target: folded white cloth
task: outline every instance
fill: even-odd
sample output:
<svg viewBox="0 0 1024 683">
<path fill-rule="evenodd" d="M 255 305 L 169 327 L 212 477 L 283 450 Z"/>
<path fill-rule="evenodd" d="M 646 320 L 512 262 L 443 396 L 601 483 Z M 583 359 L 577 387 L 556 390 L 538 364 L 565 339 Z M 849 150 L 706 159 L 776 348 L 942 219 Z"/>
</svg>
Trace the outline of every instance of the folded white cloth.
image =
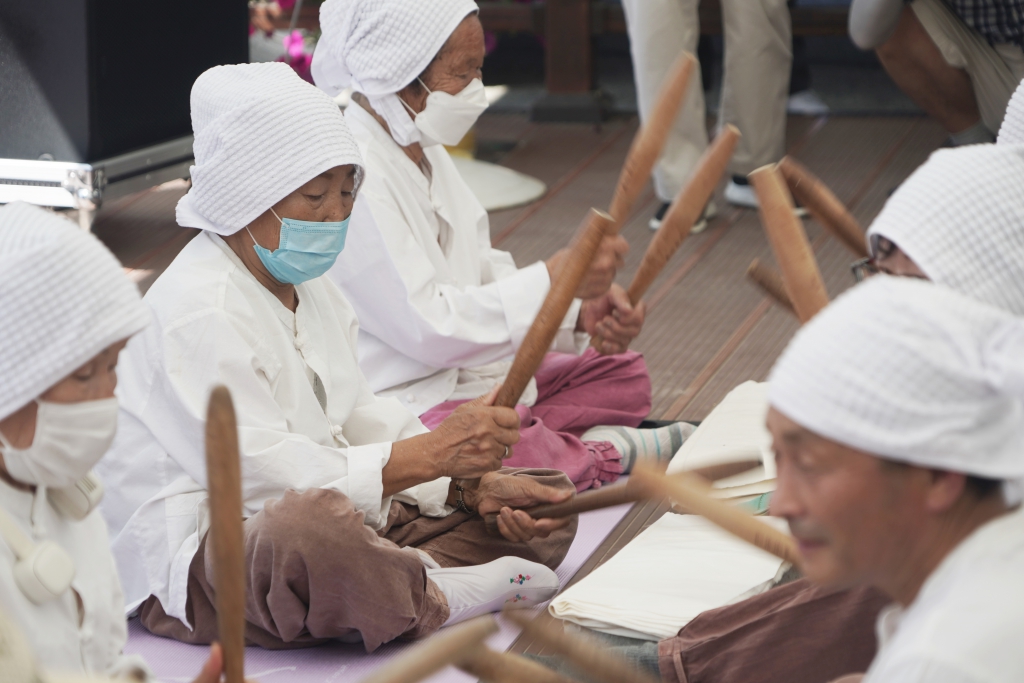
<svg viewBox="0 0 1024 683">
<path fill-rule="evenodd" d="M 702 612 L 725 605 L 776 575 L 782 563 L 779 559 L 738 539 L 698 516 L 669 513 L 643 532 L 604 565 L 554 599 L 548 609 L 552 615 L 591 629 L 615 635 L 658 641 L 676 635 L 681 628 Z M 785 522 L 781 519 L 758 517 L 763 522 L 784 530 Z"/>
<path fill-rule="evenodd" d="M 729 462 L 760 459 L 763 467 L 716 482 L 716 486 L 721 492 L 718 497 L 735 497 L 767 492 L 774 489 L 775 467 L 771 446 L 771 436 L 764 423 L 768 408 L 768 384 L 748 381 L 734 388 L 710 413 L 674 456 L 668 467 L 669 473 Z"/>
</svg>

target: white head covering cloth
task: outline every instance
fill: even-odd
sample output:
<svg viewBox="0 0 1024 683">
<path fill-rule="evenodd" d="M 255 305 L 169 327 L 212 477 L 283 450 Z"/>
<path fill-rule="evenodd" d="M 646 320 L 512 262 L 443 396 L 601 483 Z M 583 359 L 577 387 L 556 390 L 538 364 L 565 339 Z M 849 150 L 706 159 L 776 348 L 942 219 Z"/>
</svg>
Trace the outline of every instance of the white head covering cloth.
<svg viewBox="0 0 1024 683">
<path fill-rule="evenodd" d="M 357 165 L 357 188 L 362 175 L 363 162 L 344 117 L 332 99 L 312 85 L 302 80 L 287 64 L 267 63 L 217 66 L 201 74 L 191 90 L 191 112 L 194 135 L 195 165 L 191 167 L 192 189 L 178 202 L 176 214 L 178 224 L 228 235 L 237 232 L 296 189 L 323 172 L 340 165 Z"/>
<path fill-rule="evenodd" d="M 997 145 L 1024 145 L 1024 81 L 1023 79 L 1009 101 L 997 138 Z"/>
<path fill-rule="evenodd" d="M 984 302 L 1024 316 L 1024 148 L 989 144 L 938 150 L 897 189 L 868 230 L 869 244 L 876 235 L 890 239 L 933 281 Z"/>
<path fill-rule="evenodd" d="M 19 202 L 0 207 L 0 379 L 0 419 L 7 417 L 39 396 L 110 345 L 136 333 L 148 324 L 150 317 L 134 283 L 127 278 L 116 258 L 96 238 L 65 219 L 37 207 Z"/>
<path fill-rule="evenodd" d="M 895 461 L 997 479 L 1018 479 L 1024 475 L 1024 320 L 926 281 L 879 275 L 854 288 L 834 301 L 799 331 L 773 368 L 769 381 L 770 405 L 802 426 L 830 440 Z"/>
<path fill-rule="evenodd" d="M 317 86 L 333 97 L 349 86 L 367 96 L 375 111 L 385 119 L 396 142 L 404 146 L 420 141 L 420 134 L 411 117 L 395 93 L 413 82 L 427 67 L 465 17 L 479 10 L 474 0 L 327 0 L 320 8 L 321 37 L 313 55 L 311 72 Z"/>
</svg>

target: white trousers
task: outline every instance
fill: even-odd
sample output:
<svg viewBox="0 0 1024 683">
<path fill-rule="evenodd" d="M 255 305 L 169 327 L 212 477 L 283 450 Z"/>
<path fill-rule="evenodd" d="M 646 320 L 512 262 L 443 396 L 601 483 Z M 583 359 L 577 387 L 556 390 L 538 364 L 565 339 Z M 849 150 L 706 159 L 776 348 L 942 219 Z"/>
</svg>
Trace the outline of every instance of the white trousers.
<svg viewBox="0 0 1024 683">
<path fill-rule="evenodd" d="M 989 44 L 985 38 L 969 27 L 940 0 L 916 0 L 909 5 L 948 65 L 966 70 L 972 83 L 981 117 L 986 127 L 994 134 L 998 133 L 1010 98 L 1024 77 L 1024 50 L 1013 44 Z"/>
<path fill-rule="evenodd" d="M 718 124 L 731 123 L 743 133 L 728 170 L 732 175 L 745 175 L 759 166 L 779 160 L 784 155 L 786 110 L 792 56 L 790 15 L 785 0 L 721 0 L 725 48 L 724 73 Z M 681 51 L 695 53 L 699 39 L 698 0 L 623 0 L 631 47 L 640 116 L 644 122 L 653 108 L 663 79 Z M 707 144 L 703 90 L 698 69 L 654 173 L 655 191 L 662 201 L 671 201 L 688 179 Z"/>
</svg>

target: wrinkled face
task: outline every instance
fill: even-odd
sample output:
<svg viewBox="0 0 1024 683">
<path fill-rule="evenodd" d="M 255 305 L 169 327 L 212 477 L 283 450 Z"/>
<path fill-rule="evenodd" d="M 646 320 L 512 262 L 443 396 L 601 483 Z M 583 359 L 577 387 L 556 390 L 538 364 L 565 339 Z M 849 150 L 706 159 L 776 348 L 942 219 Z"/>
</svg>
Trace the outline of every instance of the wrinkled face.
<svg viewBox="0 0 1024 683">
<path fill-rule="evenodd" d="M 354 195 L 356 166 L 352 165 L 345 165 L 335 167 L 324 172 L 304 184 L 272 207 L 279 217 L 314 222 L 335 222 L 344 220 L 351 214 L 354 203 Z M 258 218 L 250 225 L 250 229 L 257 242 L 268 249 L 275 250 L 279 244 L 281 224 L 269 210 Z"/>
<path fill-rule="evenodd" d="M 913 538 L 924 518 L 915 480 L 923 470 L 894 464 L 823 438 L 807 430 L 773 408 L 768 413 L 767 424 L 773 438 L 779 482 L 771 501 L 771 514 L 785 518 L 799 546 L 802 572 L 811 580 L 819 584 L 837 588 L 878 583 L 878 578 L 887 575 L 907 557 L 906 539 Z"/>
<path fill-rule="evenodd" d="M 468 16 L 461 22 L 421 77 L 428 88 L 432 91 L 442 91 L 454 95 L 462 91 L 473 79 L 482 78 L 482 68 L 486 51 L 483 28 L 476 14 Z"/>
</svg>

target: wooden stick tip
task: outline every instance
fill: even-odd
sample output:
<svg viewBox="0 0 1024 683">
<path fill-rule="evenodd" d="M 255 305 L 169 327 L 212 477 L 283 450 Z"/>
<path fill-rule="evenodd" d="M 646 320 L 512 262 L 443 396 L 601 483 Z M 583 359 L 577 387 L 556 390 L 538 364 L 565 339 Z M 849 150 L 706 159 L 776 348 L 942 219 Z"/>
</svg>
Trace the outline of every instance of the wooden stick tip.
<svg viewBox="0 0 1024 683">
<path fill-rule="evenodd" d="M 740 130 L 734 125 L 730 123 L 727 123 L 722 130 L 722 132 L 728 132 L 735 135 L 737 138 L 741 138 L 742 134 Z"/>
</svg>

